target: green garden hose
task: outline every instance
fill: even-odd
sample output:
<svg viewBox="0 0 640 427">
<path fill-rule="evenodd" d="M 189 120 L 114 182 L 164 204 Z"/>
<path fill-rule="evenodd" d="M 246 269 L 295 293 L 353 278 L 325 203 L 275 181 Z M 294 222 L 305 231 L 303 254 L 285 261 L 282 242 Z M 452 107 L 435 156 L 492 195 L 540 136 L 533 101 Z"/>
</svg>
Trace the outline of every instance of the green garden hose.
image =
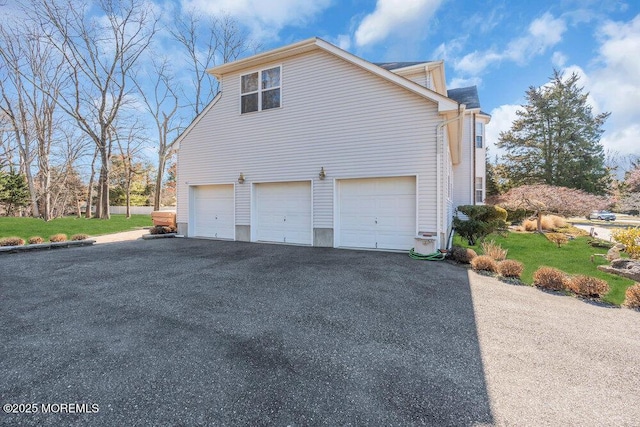
<svg viewBox="0 0 640 427">
<path fill-rule="evenodd" d="M 421 254 L 417 252 L 415 252 L 413 248 L 409 251 L 409 256 L 413 259 L 421 260 L 436 261 L 440 261 L 445 259 L 445 253 L 440 252 L 440 251 L 432 253 L 433 254 Z"/>
</svg>

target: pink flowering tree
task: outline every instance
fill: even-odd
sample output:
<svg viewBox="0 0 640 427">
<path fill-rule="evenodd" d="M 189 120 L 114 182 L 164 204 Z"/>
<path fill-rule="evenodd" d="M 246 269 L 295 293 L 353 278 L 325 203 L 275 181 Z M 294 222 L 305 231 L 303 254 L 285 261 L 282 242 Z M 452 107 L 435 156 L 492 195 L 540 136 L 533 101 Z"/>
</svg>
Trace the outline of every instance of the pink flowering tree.
<svg viewBox="0 0 640 427">
<path fill-rule="evenodd" d="M 609 202 L 605 197 L 593 195 L 584 191 L 570 188 L 539 184 L 540 185 L 525 185 L 513 188 L 504 194 L 487 201 L 509 210 L 523 209 L 532 213 L 537 219 L 538 232 L 542 232 L 541 218 L 545 214 L 555 214 L 563 216 L 583 216 L 596 209 L 602 209 L 608 206 Z"/>
</svg>

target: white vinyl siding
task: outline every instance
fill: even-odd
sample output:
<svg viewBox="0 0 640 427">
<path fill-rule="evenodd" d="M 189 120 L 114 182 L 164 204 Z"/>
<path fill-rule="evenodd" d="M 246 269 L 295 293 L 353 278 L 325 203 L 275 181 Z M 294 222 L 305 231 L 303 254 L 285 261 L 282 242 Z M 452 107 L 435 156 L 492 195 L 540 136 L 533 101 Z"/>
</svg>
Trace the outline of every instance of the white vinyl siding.
<svg viewBox="0 0 640 427">
<path fill-rule="evenodd" d="M 454 207 L 473 204 L 474 192 L 473 157 L 475 153 L 473 118 L 473 114 L 465 114 L 463 126 L 461 161 L 459 164 L 453 166 L 453 203 Z"/>
<path fill-rule="evenodd" d="M 287 84 L 282 107 L 263 111 L 259 114 L 237 114 L 241 73 L 225 75 L 221 86 L 223 93 L 217 102 L 181 142 L 178 165 L 179 187 L 185 186 L 187 182 L 236 182 L 242 171 L 246 179 L 245 184 L 236 184 L 236 225 L 249 225 L 251 220 L 251 184 L 260 182 L 313 180 L 313 227 L 329 229 L 334 227 L 334 179 L 405 176 L 418 176 L 418 229 L 432 231 L 436 230 L 436 127 L 441 121 L 436 104 L 326 52 L 314 51 L 281 61 L 277 64 L 265 64 L 264 69 L 281 65 L 281 80 Z M 178 222 L 188 222 L 188 202 L 185 191 L 178 190 Z M 322 166 L 327 176 L 324 181 L 317 178 Z"/>
</svg>

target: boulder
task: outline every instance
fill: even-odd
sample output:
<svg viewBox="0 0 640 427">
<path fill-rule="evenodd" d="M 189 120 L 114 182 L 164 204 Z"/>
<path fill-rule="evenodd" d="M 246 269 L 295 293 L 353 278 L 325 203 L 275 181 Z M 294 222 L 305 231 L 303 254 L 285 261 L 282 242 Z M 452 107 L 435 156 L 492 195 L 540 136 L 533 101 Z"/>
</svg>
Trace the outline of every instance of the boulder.
<svg viewBox="0 0 640 427">
<path fill-rule="evenodd" d="M 611 265 L 609 266 L 601 265 L 603 266 L 598 266 L 598 269 L 610 273 L 615 274 L 640 282 L 640 260 L 624 259 L 619 258 L 611 261 Z"/>
</svg>

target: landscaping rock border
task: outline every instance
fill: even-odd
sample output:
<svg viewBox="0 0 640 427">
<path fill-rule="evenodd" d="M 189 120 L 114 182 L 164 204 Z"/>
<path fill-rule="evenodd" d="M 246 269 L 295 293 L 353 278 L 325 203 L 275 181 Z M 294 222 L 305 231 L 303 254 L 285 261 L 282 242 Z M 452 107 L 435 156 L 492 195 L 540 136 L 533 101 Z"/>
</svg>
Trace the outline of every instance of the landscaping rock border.
<svg viewBox="0 0 640 427">
<path fill-rule="evenodd" d="M 79 246 L 91 246 L 97 241 L 88 239 L 88 240 L 69 241 L 59 242 L 52 242 L 37 244 L 29 244 L 17 246 L 10 246 L 0 247 L 0 254 L 7 253 L 13 253 L 30 251 L 37 250 L 42 250 L 64 248 Z"/>
<path fill-rule="evenodd" d="M 157 239 L 162 238 L 173 238 L 177 236 L 177 233 L 167 233 L 163 234 L 147 234 L 142 236 L 142 239 L 147 240 Z"/>
</svg>

